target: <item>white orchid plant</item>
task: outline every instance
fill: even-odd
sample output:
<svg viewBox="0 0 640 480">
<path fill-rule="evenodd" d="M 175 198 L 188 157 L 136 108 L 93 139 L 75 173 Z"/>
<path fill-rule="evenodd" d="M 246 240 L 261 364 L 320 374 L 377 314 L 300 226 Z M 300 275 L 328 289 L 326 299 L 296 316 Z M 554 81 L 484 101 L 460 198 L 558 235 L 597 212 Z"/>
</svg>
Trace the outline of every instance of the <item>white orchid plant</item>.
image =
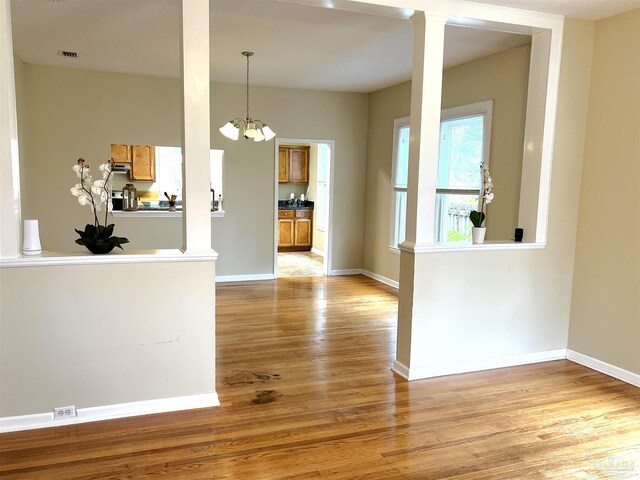
<svg viewBox="0 0 640 480">
<path fill-rule="evenodd" d="M 76 197 L 80 205 L 89 206 L 94 216 L 94 224 L 87 224 L 84 231 L 75 230 L 80 236 L 76 243 L 85 246 L 93 253 L 109 253 L 114 247 L 122 248 L 122 244 L 130 242 L 126 238 L 113 236 L 114 224 L 107 225 L 108 215 L 113 209 L 111 197 L 112 181 L 112 160 L 98 167 L 102 178 L 94 181 L 91 176 L 89 167 L 84 158 L 79 158 L 73 169 L 79 181 L 70 190 L 71 194 Z M 99 214 L 104 209 L 104 224 L 101 224 Z"/>
<path fill-rule="evenodd" d="M 490 204 L 494 197 L 492 179 L 488 168 L 483 161 L 480 165 L 482 180 L 482 187 L 479 211 L 474 210 L 470 212 L 469 217 L 474 227 L 481 228 L 486 216 L 485 211 L 486 205 Z"/>
</svg>

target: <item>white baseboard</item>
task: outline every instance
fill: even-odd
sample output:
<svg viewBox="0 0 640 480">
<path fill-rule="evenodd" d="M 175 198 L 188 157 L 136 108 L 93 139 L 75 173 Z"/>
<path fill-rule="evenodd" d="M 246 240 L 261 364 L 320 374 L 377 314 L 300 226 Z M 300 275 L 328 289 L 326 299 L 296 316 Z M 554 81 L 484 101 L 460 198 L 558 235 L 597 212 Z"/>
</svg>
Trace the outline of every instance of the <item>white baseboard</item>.
<svg viewBox="0 0 640 480">
<path fill-rule="evenodd" d="M 211 393 L 169 398 L 110 405 L 77 409 L 77 417 L 61 420 L 53 420 L 53 412 L 17 416 L 0 418 L 0 433 L 52 427 L 81 423 L 114 419 L 135 416 L 200 408 L 214 407 L 221 405 L 216 392 Z"/>
<path fill-rule="evenodd" d="M 267 274 L 261 274 L 239 275 L 216 276 L 216 283 L 237 282 L 255 281 L 270 280 L 276 279 L 277 277 L 275 274 L 269 273 Z"/>
<path fill-rule="evenodd" d="M 324 251 L 322 251 L 314 247 L 312 247 L 311 252 L 323 257 L 325 256 L 325 255 Z"/>
<path fill-rule="evenodd" d="M 401 362 L 397 360 L 395 360 L 392 367 L 391 366 L 391 370 L 407 380 L 410 380 L 410 375 L 409 368 Z"/>
<path fill-rule="evenodd" d="M 623 369 L 594 358 L 569 349 L 567 352 L 567 359 L 579 364 L 600 372 L 640 388 L 640 375 Z"/>
<path fill-rule="evenodd" d="M 566 349 L 559 349 L 557 350 L 547 351 L 525 354 L 496 357 L 444 364 L 435 365 L 422 367 L 410 368 L 396 360 L 391 370 L 409 381 L 456 374 L 475 372 L 477 371 L 516 366 L 549 361 L 566 359 Z"/>
<path fill-rule="evenodd" d="M 342 270 L 332 270 L 330 271 L 330 275 L 334 276 L 349 275 L 355 275 L 362 274 L 362 269 L 344 269 Z"/>
<path fill-rule="evenodd" d="M 362 275 L 363 275 L 380 282 L 392 287 L 399 290 L 399 282 L 369 271 L 365 269 L 361 270 Z"/>
</svg>

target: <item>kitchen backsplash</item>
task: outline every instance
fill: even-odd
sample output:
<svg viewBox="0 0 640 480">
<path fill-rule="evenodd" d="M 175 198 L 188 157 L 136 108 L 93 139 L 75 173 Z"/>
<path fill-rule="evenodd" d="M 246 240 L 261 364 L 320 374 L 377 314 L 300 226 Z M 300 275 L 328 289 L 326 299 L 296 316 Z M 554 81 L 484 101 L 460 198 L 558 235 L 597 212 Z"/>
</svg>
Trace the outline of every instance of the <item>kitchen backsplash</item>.
<svg viewBox="0 0 640 480">
<path fill-rule="evenodd" d="M 278 200 L 288 200 L 291 193 L 294 193 L 296 198 L 299 198 L 301 194 L 308 195 L 308 185 L 304 184 L 294 184 L 289 183 L 285 184 L 279 184 L 278 191 Z"/>
</svg>

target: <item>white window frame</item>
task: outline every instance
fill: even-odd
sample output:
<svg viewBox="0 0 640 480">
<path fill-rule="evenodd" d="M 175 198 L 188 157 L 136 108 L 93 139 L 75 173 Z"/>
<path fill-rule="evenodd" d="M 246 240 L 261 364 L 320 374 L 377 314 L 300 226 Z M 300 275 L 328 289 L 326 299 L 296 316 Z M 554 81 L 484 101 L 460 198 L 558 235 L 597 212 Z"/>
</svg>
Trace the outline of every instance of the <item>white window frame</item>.
<svg viewBox="0 0 640 480">
<path fill-rule="evenodd" d="M 483 143 L 482 160 L 489 169 L 490 157 L 490 148 L 493 100 L 483 101 L 441 110 L 441 122 L 447 120 L 483 115 Z M 459 195 L 479 195 L 478 208 L 480 208 L 480 203 L 481 187 L 477 189 L 436 188 L 436 195 L 440 194 Z M 434 240 L 438 243 L 448 243 L 445 241 L 437 242 L 439 220 L 436 215 L 435 221 Z M 482 173 L 478 171 L 478 177 Z"/>
<path fill-rule="evenodd" d="M 493 105 L 493 99 L 459 106 L 441 110 L 441 121 L 456 118 L 461 118 L 483 114 L 483 160 L 488 168 L 490 157 L 490 147 Z M 410 116 L 399 118 L 394 120 L 393 152 L 392 162 L 391 191 L 391 216 L 389 238 L 389 252 L 396 254 L 400 253 L 398 246 L 394 245 L 397 221 L 396 214 L 396 193 L 400 191 L 406 191 L 406 189 L 395 187 L 395 182 L 397 165 L 397 161 L 399 129 L 410 124 Z M 436 189 L 436 196 L 438 193 L 453 194 L 479 194 L 479 190 L 453 189 Z"/>
<path fill-rule="evenodd" d="M 394 120 L 393 148 L 392 155 L 391 189 L 391 200 L 390 204 L 391 208 L 391 216 L 389 236 L 389 251 L 396 254 L 401 253 L 397 245 L 395 245 L 397 217 L 396 216 L 396 192 L 407 192 L 407 188 L 396 187 L 395 184 L 397 165 L 398 161 L 397 157 L 398 153 L 399 134 L 400 128 L 410 125 L 410 116 L 406 116 Z"/>
</svg>

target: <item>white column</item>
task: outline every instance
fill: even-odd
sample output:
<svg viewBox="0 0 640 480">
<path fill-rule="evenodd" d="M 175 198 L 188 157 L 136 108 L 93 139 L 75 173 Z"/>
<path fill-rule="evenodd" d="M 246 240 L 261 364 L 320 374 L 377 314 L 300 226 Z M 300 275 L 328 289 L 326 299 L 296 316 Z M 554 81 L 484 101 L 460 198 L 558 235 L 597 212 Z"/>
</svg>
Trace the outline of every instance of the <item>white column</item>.
<svg viewBox="0 0 640 480">
<path fill-rule="evenodd" d="M 209 68 L 209 0 L 182 0 L 181 39 L 181 67 L 183 94 L 182 150 L 183 154 L 183 251 L 187 254 L 211 251 L 211 223 L 209 154 L 210 146 L 210 91 Z"/>
<path fill-rule="evenodd" d="M 409 153 L 409 176 L 408 189 L 405 249 L 434 243 L 436 188 L 439 148 L 439 140 L 445 24 L 448 18 L 439 16 L 427 16 L 422 12 L 416 12 L 411 18 L 414 28 L 414 42 Z"/>
<path fill-rule="evenodd" d="M 415 310 L 414 296 L 421 294 L 416 289 L 416 257 L 420 247 L 434 244 L 437 170 L 438 166 L 445 25 L 448 18 L 440 16 L 425 16 L 423 12 L 417 12 L 412 18 L 414 29 L 414 40 L 409 157 L 409 174 L 406 227 L 406 239 L 401 246 L 400 281 L 396 359 L 393 369 L 407 378 L 411 364 Z"/>
<path fill-rule="evenodd" d="M 0 257 L 13 258 L 18 256 L 20 251 L 20 188 L 17 120 L 11 20 L 10 0 L 0 0 Z"/>
<path fill-rule="evenodd" d="M 551 43 L 551 31 L 547 30 L 532 36 L 525 130 L 521 178 L 521 183 L 518 226 L 524 228 L 524 242 L 546 241 L 546 217 L 543 224 L 538 223 L 539 213 L 546 212 L 546 204 L 540 209 L 540 200 L 548 198 L 548 191 L 542 192 L 541 187 L 548 186 L 548 182 L 542 182 L 542 154 L 547 102 L 547 86 L 549 74 L 549 58 Z M 536 230 L 539 224 L 542 231 Z M 537 238 L 539 232 L 542 238 Z"/>
</svg>

